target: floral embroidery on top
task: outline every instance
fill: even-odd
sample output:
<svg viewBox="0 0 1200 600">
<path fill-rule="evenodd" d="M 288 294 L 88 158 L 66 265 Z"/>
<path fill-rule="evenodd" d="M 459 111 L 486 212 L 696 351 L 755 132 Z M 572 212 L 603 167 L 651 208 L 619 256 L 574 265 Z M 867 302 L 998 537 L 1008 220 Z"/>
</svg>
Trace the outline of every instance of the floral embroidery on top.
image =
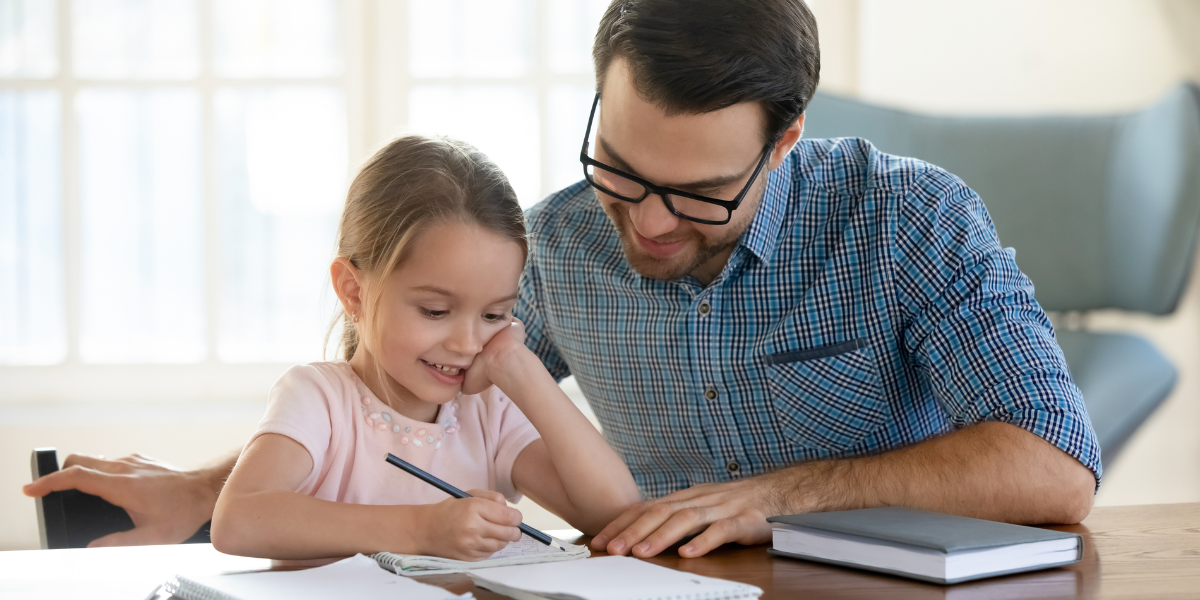
<svg viewBox="0 0 1200 600">
<path fill-rule="evenodd" d="M 364 396 L 360 407 L 365 423 L 368 427 L 383 430 L 391 429 L 393 433 L 403 433 L 400 438 L 400 443 L 406 445 L 411 442 L 414 446 L 421 447 L 428 445 L 436 449 L 440 448 L 443 434 L 453 434 L 460 430 L 456 413 L 459 404 L 457 399 L 442 406 L 438 416 L 437 422 L 433 425 L 441 429 L 442 433 L 430 431 L 436 427 L 424 428 L 419 428 L 414 432 L 411 426 L 401 427 L 400 423 L 393 422 L 394 416 L 385 410 L 377 412 L 368 412 L 371 399 Z"/>
</svg>

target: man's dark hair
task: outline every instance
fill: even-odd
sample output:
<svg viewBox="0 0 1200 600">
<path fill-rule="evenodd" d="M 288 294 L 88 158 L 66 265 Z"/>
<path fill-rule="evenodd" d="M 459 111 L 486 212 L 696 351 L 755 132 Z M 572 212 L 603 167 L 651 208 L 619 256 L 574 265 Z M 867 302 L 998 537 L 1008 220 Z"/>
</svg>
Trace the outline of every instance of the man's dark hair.
<svg viewBox="0 0 1200 600">
<path fill-rule="evenodd" d="M 774 143 L 803 112 L 819 83 L 820 58 L 816 20 L 802 0 L 614 0 L 603 15 L 595 38 L 593 54 L 598 90 L 602 90 L 606 72 L 614 57 L 627 60 L 638 95 L 670 114 L 704 114 L 743 102 L 760 102 L 767 116 L 766 140 Z"/>
</svg>

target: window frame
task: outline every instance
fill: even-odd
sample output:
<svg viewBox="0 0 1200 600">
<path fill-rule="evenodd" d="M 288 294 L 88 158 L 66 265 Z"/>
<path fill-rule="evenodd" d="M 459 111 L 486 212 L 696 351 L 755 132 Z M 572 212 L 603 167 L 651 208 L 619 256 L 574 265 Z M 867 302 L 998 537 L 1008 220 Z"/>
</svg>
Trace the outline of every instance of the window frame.
<svg viewBox="0 0 1200 600">
<path fill-rule="evenodd" d="M 213 0 L 196 0 L 200 69 L 196 77 L 184 79 L 120 78 L 95 79 L 76 76 L 72 65 L 71 0 L 55 0 L 55 29 L 58 72 L 49 78 L 18 77 L 0 78 L 0 91 L 53 90 L 59 93 L 61 198 L 66 355 L 61 363 L 45 365 L 0 365 L 0 402 L 92 401 L 190 401 L 262 399 L 270 385 L 291 363 L 265 362 L 232 363 L 219 359 L 221 284 L 220 200 L 218 196 L 215 99 L 219 89 L 303 85 L 324 86 L 339 89 L 345 99 L 348 154 L 352 163 L 366 151 L 362 114 L 364 82 L 362 30 L 368 26 L 366 4 L 376 0 L 343 0 L 337 3 L 344 67 L 341 75 L 332 77 L 274 77 L 232 78 L 215 75 Z M 200 93 L 202 144 L 203 273 L 206 357 L 201 362 L 174 364 L 144 363 L 87 363 L 80 357 L 81 307 L 81 232 L 79 125 L 75 99 L 82 89 L 192 89 Z"/>
<path fill-rule="evenodd" d="M 593 74 L 561 74 L 552 72 L 548 55 L 550 0 L 532 0 L 533 72 L 518 77 L 415 77 L 409 72 L 407 40 L 408 0 L 343 0 L 339 2 L 344 70 L 340 77 L 308 78 L 286 77 L 248 78 L 220 78 L 214 74 L 213 0 L 197 0 L 201 70 L 194 79 L 87 79 L 74 76 L 71 61 L 71 0 L 55 1 L 58 71 L 53 78 L 0 78 L 0 90 L 55 89 L 60 95 L 62 237 L 67 355 L 61 363 L 49 365 L 0 365 L 0 403 L 47 402 L 133 402 L 261 401 L 272 383 L 293 363 L 230 363 L 218 358 L 221 280 L 220 200 L 217 196 L 214 99 L 219 88 L 303 84 L 338 86 L 344 92 L 347 114 L 348 151 L 351 173 L 383 143 L 408 129 L 408 95 L 416 86 L 515 85 L 534 88 L 538 103 L 540 197 L 551 193 L 553 171 L 549 105 L 551 89 L 560 85 L 594 86 Z M 104 364 L 82 362 L 79 350 L 81 302 L 79 148 L 75 97 L 83 87 L 151 88 L 183 87 L 200 91 L 202 99 L 202 175 L 206 356 L 202 362 L 183 364 L 122 363 Z"/>
</svg>

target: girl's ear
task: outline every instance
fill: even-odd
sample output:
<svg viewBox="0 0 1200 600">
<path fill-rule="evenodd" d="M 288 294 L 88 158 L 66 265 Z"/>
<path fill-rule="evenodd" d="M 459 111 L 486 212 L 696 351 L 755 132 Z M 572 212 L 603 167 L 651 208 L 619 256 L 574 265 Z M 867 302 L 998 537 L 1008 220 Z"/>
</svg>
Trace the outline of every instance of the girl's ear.
<svg viewBox="0 0 1200 600">
<path fill-rule="evenodd" d="M 347 258 L 337 257 L 331 265 L 331 277 L 332 285 L 342 305 L 344 312 L 353 320 L 362 310 L 361 294 L 362 290 L 361 280 L 362 274 Z"/>
</svg>

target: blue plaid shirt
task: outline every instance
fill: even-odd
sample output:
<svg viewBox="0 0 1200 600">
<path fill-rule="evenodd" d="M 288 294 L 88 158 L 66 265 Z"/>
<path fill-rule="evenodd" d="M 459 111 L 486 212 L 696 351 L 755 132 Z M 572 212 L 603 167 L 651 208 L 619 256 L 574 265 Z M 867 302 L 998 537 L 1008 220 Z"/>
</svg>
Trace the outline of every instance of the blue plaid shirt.
<svg viewBox="0 0 1200 600">
<path fill-rule="evenodd" d="M 1034 299 L 1032 282 L 1018 270 L 1012 251 L 1002 248 L 983 203 L 960 179 L 926 162 L 882 154 L 863 139 L 803 140 L 770 176 L 761 206 L 720 275 L 706 287 L 691 277 L 666 282 L 640 276 L 627 261 L 615 230 L 585 181 L 566 188 L 528 210 L 530 250 L 515 314 L 527 323 L 527 343 L 557 379 L 573 374 L 603 427 L 607 440 L 626 462 L 646 499 L 705 482 L 721 482 L 775 470 L 797 462 L 878 453 L 985 420 L 1007 422 L 1044 438 L 1101 475 L 1100 448 L 1047 317 Z"/>
</svg>

